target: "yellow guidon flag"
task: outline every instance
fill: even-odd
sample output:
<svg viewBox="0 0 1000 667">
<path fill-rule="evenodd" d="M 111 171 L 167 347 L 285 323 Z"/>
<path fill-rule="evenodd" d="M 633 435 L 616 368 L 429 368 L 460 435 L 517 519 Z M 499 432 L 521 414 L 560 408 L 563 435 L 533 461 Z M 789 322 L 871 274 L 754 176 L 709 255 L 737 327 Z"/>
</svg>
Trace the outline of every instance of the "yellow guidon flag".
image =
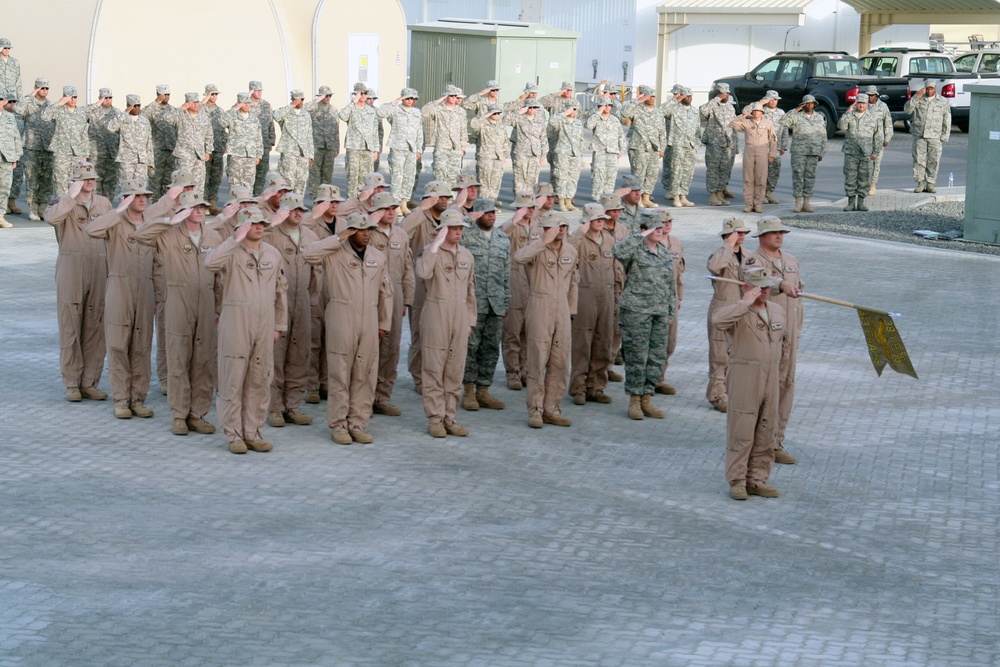
<svg viewBox="0 0 1000 667">
<path fill-rule="evenodd" d="M 852 308 L 857 310 L 871 361 L 879 377 L 887 365 L 898 373 L 905 374 L 917 379 L 918 377 L 910 359 L 898 329 L 891 317 L 897 314 L 826 297 L 800 292 L 800 297 Z M 742 281 L 713 276 L 709 276 L 710 280 L 733 284 L 744 285 Z"/>
</svg>

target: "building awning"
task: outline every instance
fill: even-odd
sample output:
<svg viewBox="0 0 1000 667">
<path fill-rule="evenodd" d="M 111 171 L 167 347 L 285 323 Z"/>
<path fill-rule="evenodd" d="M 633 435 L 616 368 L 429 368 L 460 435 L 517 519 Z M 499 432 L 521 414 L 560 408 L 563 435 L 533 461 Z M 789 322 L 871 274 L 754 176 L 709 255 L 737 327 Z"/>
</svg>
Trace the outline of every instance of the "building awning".
<svg viewBox="0 0 1000 667">
<path fill-rule="evenodd" d="M 919 14 L 921 19 L 912 23 L 926 23 L 926 14 L 935 14 L 935 19 L 930 23 L 956 23 L 949 18 L 957 14 L 991 14 L 989 22 L 995 23 L 1000 15 L 1000 0 L 842 0 L 860 14 L 870 13 L 881 14 L 889 13 L 898 14 Z M 963 19 L 957 23 L 966 23 Z"/>
<path fill-rule="evenodd" d="M 721 25 L 800 26 L 804 23 L 805 7 L 813 0 L 669 0 L 657 6 L 660 24 L 672 26 L 671 33 L 686 25 Z"/>
</svg>

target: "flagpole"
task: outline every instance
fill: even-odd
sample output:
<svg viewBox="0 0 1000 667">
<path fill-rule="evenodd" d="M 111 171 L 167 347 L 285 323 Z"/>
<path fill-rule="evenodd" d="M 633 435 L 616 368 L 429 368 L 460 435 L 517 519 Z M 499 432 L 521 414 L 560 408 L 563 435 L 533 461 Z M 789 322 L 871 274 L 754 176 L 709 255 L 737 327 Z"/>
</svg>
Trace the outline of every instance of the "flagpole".
<svg viewBox="0 0 1000 667">
<path fill-rule="evenodd" d="M 886 311 L 831 298 L 803 292 L 799 292 L 797 296 L 801 297 L 850 308 L 863 310 L 878 314 L 890 316 L 899 316 L 899 313 L 891 313 Z M 745 285 L 743 281 L 732 279 L 713 276 L 709 276 L 710 280 L 737 285 Z"/>
</svg>

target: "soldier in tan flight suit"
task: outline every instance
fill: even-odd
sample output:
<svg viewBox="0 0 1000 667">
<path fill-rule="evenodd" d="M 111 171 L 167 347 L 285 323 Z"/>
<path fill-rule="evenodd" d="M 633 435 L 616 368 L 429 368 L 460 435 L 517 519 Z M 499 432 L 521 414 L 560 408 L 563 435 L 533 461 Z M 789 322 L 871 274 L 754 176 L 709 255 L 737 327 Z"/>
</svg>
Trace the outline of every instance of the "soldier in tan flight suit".
<svg viewBox="0 0 1000 667">
<path fill-rule="evenodd" d="M 367 216 L 375 210 L 373 202 L 375 196 L 389 189 L 389 184 L 385 182 L 384 176 L 377 172 L 370 172 L 364 176 L 362 188 L 355 196 L 349 198 L 339 205 L 335 232 L 338 233 L 346 227 L 346 216 L 355 211 L 359 211 Z"/>
<path fill-rule="evenodd" d="M 726 413 L 728 409 L 728 399 L 726 391 L 726 377 L 728 362 L 728 349 L 727 334 L 713 325 L 712 319 L 715 312 L 724 306 L 734 303 L 740 299 L 741 291 L 738 285 L 714 281 L 713 286 L 714 293 L 708 309 L 707 319 L 709 351 L 709 376 L 706 397 L 716 411 Z M 720 235 L 724 244 L 710 256 L 707 262 L 707 269 L 711 275 L 732 280 L 739 280 L 744 253 L 742 246 L 746 236 L 751 231 L 742 218 L 731 217 L 724 219 Z"/>
<path fill-rule="evenodd" d="M 306 391 L 310 370 L 312 302 L 318 288 L 313 269 L 305 260 L 304 254 L 307 247 L 319 238 L 310 228 L 302 225 L 303 214 L 308 211 L 300 194 L 288 191 L 281 199 L 281 207 L 271 218 L 263 240 L 276 248 L 282 260 L 281 268 L 286 281 L 287 327 L 276 340 L 274 346 L 274 371 L 271 392 L 268 424 L 273 427 L 282 427 L 287 423 L 307 425 L 312 423 L 312 418 L 299 410 Z"/>
<path fill-rule="evenodd" d="M 154 302 L 152 277 L 154 249 L 137 243 L 136 228 L 154 218 L 147 206 L 149 192 L 141 178 L 126 182 L 122 190 L 122 199 L 117 208 L 88 223 L 86 230 L 91 236 L 105 241 L 108 261 L 108 278 L 105 303 L 105 323 L 109 362 L 109 377 L 115 418 L 130 419 L 133 415 L 144 418 L 153 417 L 153 411 L 144 405 L 150 382 L 150 354 L 152 341 Z"/>
<path fill-rule="evenodd" d="M 368 218 L 378 226 L 372 230 L 371 244 L 386 256 L 389 276 L 393 291 L 392 323 L 387 335 L 380 340 L 379 351 L 378 374 L 373 412 L 390 416 L 400 416 L 401 410 L 390 402 L 392 392 L 397 376 L 397 368 L 400 355 L 402 320 L 406 308 L 413 303 L 416 283 L 413 258 L 406 232 L 396 223 L 398 204 L 390 192 L 381 192 L 373 197 L 373 211 Z"/>
<path fill-rule="evenodd" d="M 60 340 L 60 366 L 68 402 L 78 402 L 84 397 L 94 400 L 105 400 L 108 394 L 96 388 L 103 370 L 105 355 L 104 316 L 107 267 L 105 244 L 89 236 L 85 230 L 86 223 L 111 211 L 110 201 L 94 192 L 97 176 L 93 166 L 82 162 L 72 173 L 70 190 L 44 211 L 44 220 L 54 227 L 59 249 L 56 265 L 56 293 L 58 324 Z"/>
<path fill-rule="evenodd" d="M 134 234 L 139 243 L 156 248 L 163 266 L 166 285 L 166 297 L 164 313 L 168 375 L 168 402 L 173 418 L 171 430 L 174 435 L 187 435 L 190 430 L 205 434 L 215 433 L 215 427 L 204 419 L 211 408 L 217 365 L 216 320 L 221 310 L 221 277 L 204 266 L 204 256 L 222 242 L 222 237 L 204 224 L 208 204 L 199 193 L 191 191 L 180 194 L 178 212 L 170 219 L 151 220 L 142 224 Z M 144 178 L 128 188 L 133 193 L 140 191 Z"/>
<path fill-rule="evenodd" d="M 306 259 L 310 264 L 322 266 L 329 297 L 326 309 L 328 384 L 328 400 L 327 417 L 333 441 L 338 444 L 371 443 L 375 439 L 366 431 L 372 412 L 377 376 L 379 339 L 385 337 L 391 326 L 393 299 L 385 255 L 369 244 L 374 226 L 364 214 L 356 211 L 348 216 L 346 228 L 341 232 L 314 243 L 306 251 Z"/>
<path fill-rule="evenodd" d="M 578 258 L 579 286 L 578 310 L 572 321 L 572 370 L 569 389 L 575 405 L 584 405 L 588 400 L 605 404 L 613 401 L 604 391 L 608 383 L 607 373 L 614 359 L 612 348 L 614 326 L 612 320 L 615 308 L 614 290 L 616 261 L 612 250 L 617 240 L 603 228 L 608 217 L 600 203 L 591 203 L 584 206 L 584 224 L 570 236 L 569 243 L 576 249 Z"/>
<path fill-rule="evenodd" d="M 218 364 L 219 374 L 217 408 L 220 424 L 228 441 L 229 452 L 243 455 L 248 449 L 259 452 L 271 451 L 273 444 L 261 438 L 270 398 L 270 388 L 273 372 L 273 345 L 287 327 L 286 283 L 281 271 L 281 258 L 278 250 L 262 240 L 266 221 L 259 208 L 250 207 L 238 212 L 239 225 L 235 233 L 206 255 L 204 262 L 209 269 L 223 275 L 223 298 L 218 330 Z"/>
<path fill-rule="evenodd" d="M 757 266 L 744 271 L 743 299 L 716 310 L 713 316 L 713 325 L 729 334 L 729 364 L 727 383 L 732 408 L 727 415 L 727 446 L 724 472 L 730 487 L 730 496 L 736 500 L 746 500 L 748 496 L 778 497 L 778 490 L 766 484 L 774 462 L 775 428 L 777 421 L 780 367 L 786 362 L 790 344 L 790 338 L 783 309 L 768 297 L 769 291 L 777 285 L 778 280 L 770 275 L 768 269 Z"/>
<path fill-rule="evenodd" d="M 533 428 L 540 428 L 546 423 L 561 426 L 571 426 L 571 420 L 561 415 L 561 401 L 566 392 L 570 367 L 571 337 L 571 317 L 577 312 L 577 252 L 565 239 L 570 224 L 561 214 L 549 210 L 538 225 L 545 235 L 521 248 L 512 257 L 512 261 L 526 266 L 529 294 L 526 312 L 528 346 L 527 365 L 527 404 L 529 416 L 528 425 Z"/>
<path fill-rule="evenodd" d="M 525 311 L 528 299 L 528 285 L 525 266 L 512 261 L 510 267 L 510 303 L 503 319 L 501 342 L 508 389 L 521 390 L 526 380 L 527 350 L 525 334 Z M 539 237 L 538 231 L 532 228 L 532 218 L 537 205 L 531 191 L 517 191 L 513 205 L 515 209 L 514 216 L 500 229 L 509 237 L 511 258 L 520 249 Z"/>
<path fill-rule="evenodd" d="M 442 212 L 438 233 L 434 241 L 426 247 L 416 262 L 416 275 L 424 282 L 426 294 L 421 316 L 421 341 L 423 348 L 422 364 L 424 409 L 429 421 L 428 432 L 432 437 L 441 438 L 447 435 L 466 436 L 470 431 L 456 422 L 456 414 L 461 394 L 470 333 L 477 321 L 473 254 L 460 245 L 463 229 L 469 226 L 462 213 L 453 208 Z"/>
<path fill-rule="evenodd" d="M 657 212 L 664 226 L 662 245 L 665 245 L 671 254 L 673 261 L 673 271 L 675 279 L 675 287 L 677 303 L 675 317 L 671 318 L 668 330 L 668 338 L 665 364 L 659 380 L 655 386 L 655 392 L 659 394 L 676 395 L 676 388 L 666 382 L 665 377 L 669 363 L 669 358 L 674 352 L 676 348 L 678 335 L 678 315 L 683 297 L 683 274 L 685 270 L 685 264 L 683 244 L 677 236 L 671 234 L 672 228 L 672 216 L 669 210 L 659 208 Z"/>
<path fill-rule="evenodd" d="M 264 183 L 265 188 L 257 200 L 257 204 L 264 216 L 269 217 L 279 210 L 281 198 L 292 189 L 286 179 L 276 174 L 269 174 Z"/>
</svg>

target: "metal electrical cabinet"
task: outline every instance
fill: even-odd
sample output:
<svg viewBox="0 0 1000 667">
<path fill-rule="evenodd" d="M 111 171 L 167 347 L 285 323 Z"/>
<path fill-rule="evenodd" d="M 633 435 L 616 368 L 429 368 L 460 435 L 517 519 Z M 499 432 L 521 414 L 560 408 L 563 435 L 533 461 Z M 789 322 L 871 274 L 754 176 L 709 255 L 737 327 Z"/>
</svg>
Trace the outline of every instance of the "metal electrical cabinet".
<svg viewBox="0 0 1000 667">
<path fill-rule="evenodd" d="M 488 80 L 497 80 L 501 87 L 500 100 L 508 101 L 520 95 L 527 82 L 538 83 L 540 95 L 556 91 L 564 80 L 575 81 L 576 47 L 580 33 L 556 29 L 546 25 L 512 22 L 497 22 L 455 19 L 443 19 L 438 21 L 411 25 L 410 85 L 419 91 L 424 102 L 439 98 L 446 84 L 458 85 L 468 95 L 479 92 Z"/>
<path fill-rule="evenodd" d="M 970 116 L 966 196 L 964 234 L 965 240 L 1000 243 L 1000 198 L 997 193 L 997 184 L 1000 180 L 1000 86 L 978 85 L 966 85 L 965 90 L 972 93 Z"/>
</svg>

